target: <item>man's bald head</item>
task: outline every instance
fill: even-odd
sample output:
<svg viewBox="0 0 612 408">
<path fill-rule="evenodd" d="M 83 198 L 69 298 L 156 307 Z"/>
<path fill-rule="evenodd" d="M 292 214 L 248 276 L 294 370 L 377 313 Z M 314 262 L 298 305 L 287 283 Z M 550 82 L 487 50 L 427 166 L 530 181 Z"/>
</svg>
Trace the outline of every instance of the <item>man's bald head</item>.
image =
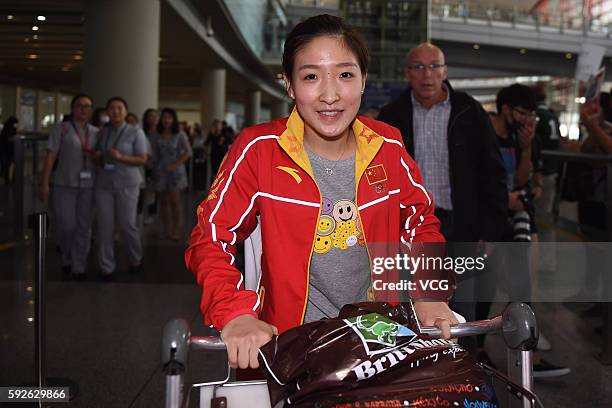
<svg viewBox="0 0 612 408">
<path fill-rule="evenodd" d="M 406 64 L 414 63 L 414 61 L 420 58 L 422 53 L 431 54 L 436 54 L 437 58 L 441 61 L 440 63 L 444 64 L 445 58 L 443 51 L 438 47 L 428 42 L 424 42 L 419 44 L 411 49 L 406 56 Z"/>
<path fill-rule="evenodd" d="M 434 104 L 444 99 L 447 93 L 443 81 L 447 79 L 447 73 L 444 55 L 441 49 L 430 43 L 422 43 L 410 50 L 406 57 L 405 74 L 411 85 L 412 93 L 419 103 L 428 109 Z"/>
</svg>

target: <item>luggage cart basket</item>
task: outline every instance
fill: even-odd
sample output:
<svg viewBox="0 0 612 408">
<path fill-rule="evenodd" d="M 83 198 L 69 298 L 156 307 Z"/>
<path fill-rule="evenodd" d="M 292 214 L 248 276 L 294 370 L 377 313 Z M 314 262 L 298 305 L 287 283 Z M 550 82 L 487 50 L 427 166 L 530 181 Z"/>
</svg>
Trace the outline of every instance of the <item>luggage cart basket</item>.
<svg viewBox="0 0 612 408">
<path fill-rule="evenodd" d="M 225 350 L 224 342 L 217 336 L 191 336 L 188 322 L 183 319 L 172 319 L 165 325 L 162 338 L 161 359 L 166 378 L 165 385 L 165 408 L 188 408 L 191 392 L 195 390 L 200 390 L 200 408 L 210 407 L 229 408 L 248 406 L 250 408 L 271 408 L 266 381 L 251 381 L 229 382 L 230 374 L 229 365 L 226 378 L 222 380 L 191 385 L 185 396 L 184 389 L 184 376 L 190 350 L 200 351 Z M 507 347 L 507 375 L 485 364 L 477 363 L 487 375 L 502 382 L 508 394 L 508 406 L 512 408 L 544 407 L 533 391 L 532 352 L 537 343 L 539 333 L 535 316 L 531 308 L 523 303 L 510 303 L 505 309 L 502 314 L 491 319 L 464 323 L 451 326 L 451 334 L 453 338 L 487 334 L 501 334 Z M 436 327 L 421 327 L 421 333 L 433 338 L 441 338 L 441 330 Z"/>
</svg>

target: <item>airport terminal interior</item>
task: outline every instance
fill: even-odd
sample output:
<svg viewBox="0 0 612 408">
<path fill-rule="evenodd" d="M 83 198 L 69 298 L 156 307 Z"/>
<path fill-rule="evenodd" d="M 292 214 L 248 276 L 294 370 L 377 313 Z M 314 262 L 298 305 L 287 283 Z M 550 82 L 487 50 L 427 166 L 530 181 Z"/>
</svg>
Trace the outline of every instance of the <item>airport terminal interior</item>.
<svg viewBox="0 0 612 408">
<path fill-rule="evenodd" d="M 321 13 L 339 17 L 361 35 L 369 51 L 369 64 L 359 112 L 366 121 L 377 118 L 401 129 L 413 115 L 406 106 L 394 124 L 384 108 L 395 100 L 414 104 L 414 135 L 431 135 L 428 125 L 443 136 L 464 128 L 466 140 L 486 140 L 479 132 L 490 132 L 494 155 L 509 173 L 500 183 L 517 182 L 518 164 L 525 155 L 528 181 L 503 191 L 504 219 L 513 233 L 500 246 L 521 242 L 530 295 L 524 299 L 533 308 L 540 334 L 533 357 L 531 389 L 544 407 L 612 407 L 612 127 L 612 0 L 0 0 L 0 387 L 37 386 L 44 375 L 46 385 L 70 386 L 71 400 L 50 406 L 87 407 L 167 407 L 169 367 L 161 360 L 163 326 L 174 317 L 187 320 L 192 336 L 218 335 L 201 314 L 202 289 L 184 261 L 193 228 L 204 221 L 197 206 L 224 195 L 224 167 L 245 128 L 298 113 L 285 87 L 282 59 L 287 38 L 297 24 Z M 113 152 L 119 139 L 143 135 L 143 146 L 121 178 L 104 155 L 97 170 L 78 169 L 71 161 L 85 162 L 89 137 L 117 131 Z M 226 351 L 191 351 L 184 367 L 184 392 L 189 407 L 209 406 L 195 385 L 225 379 L 228 370 Z M 78 191 L 92 176 L 91 171 L 115 171 L 115 187 L 134 177 L 141 183 L 124 189 L 137 195 L 99 193 L 100 175 L 88 200 L 65 210 L 67 187 L 60 182 L 73 170 Z M 508 374 L 509 356 L 502 334 L 490 334 L 478 345 L 458 340 L 478 361 Z M 471 174 L 446 163 L 445 172 L 463 175 L 453 180 L 450 209 L 424 177 L 426 190 L 431 190 L 443 228 L 449 216 L 458 230 L 462 217 L 456 204 L 463 180 L 472 187 Z M 472 297 L 473 320 L 500 315 L 512 299 L 501 284 L 482 302 Z M 527 407 L 497 379 L 497 402 L 461 402 L 462 407 Z M 459 101 L 448 94 L 464 95 L 482 115 L 437 126 L 444 112 L 454 118 Z M 420 93 L 439 86 L 443 96 L 433 108 L 421 105 Z M 76 137 L 73 148 L 84 155 L 56 161 L 66 137 Z M 454 406 L 437 399 L 404 401 L 404 407 Z M 499 129 L 532 155 L 508 153 Z M 409 151 L 423 171 L 423 149 L 437 149 L 436 143 L 421 144 Z M 241 243 L 231 261 L 244 274 L 248 257 Z M 90 249 L 77 261 L 73 244 L 72 259 L 65 243 L 79 240 Z M 444 154 L 458 155 L 475 144 L 456 142 Z M 514 91 L 524 92 L 520 103 L 499 104 Z M 437 53 L 435 61 L 417 59 L 424 51 Z M 531 141 L 524 142 L 526 123 L 532 124 Z M 0 406 L 40 406 L 12 403 L 0 398 Z M 486 191 L 474 201 L 479 207 L 490 194 Z M 490 307 L 483 317 L 477 306 L 487 302 Z M 515 280 L 511 266 L 502 282 Z M 288 180 L 302 178 L 285 167 Z M 332 175 L 342 153 L 326 171 Z M 459 276 L 457 291 L 468 285 Z M 166 153 L 180 159 L 162 162 Z M 77 224 L 66 234 L 66 222 Z"/>
</svg>

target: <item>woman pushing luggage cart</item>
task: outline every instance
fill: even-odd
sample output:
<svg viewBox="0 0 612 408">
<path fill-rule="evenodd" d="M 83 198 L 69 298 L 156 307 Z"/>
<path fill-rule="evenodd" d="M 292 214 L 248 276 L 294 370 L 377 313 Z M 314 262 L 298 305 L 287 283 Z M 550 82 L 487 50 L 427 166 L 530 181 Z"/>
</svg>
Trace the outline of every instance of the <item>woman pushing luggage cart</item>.
<svg viewBox="0 0 612 408">
<path fill-rule="evenodd" d="M 403 360 L 420 367 L 436 359 L 437 349 L 454 365 L 468 358 L 463 350 L 449 341 L 430 342 L 424 338 L 423 326 L 436 328 L 436 337 L 451 339 L 451 326 L 459 322 L 447 305 L 454 288 L 453 270 L 410 269 L 411 285 L 404 289 L 401 270 L 380 262 L 406 253 L 414 259 L 442 255 L 444 240 L 434 213 L 434 199 L 424 186 L 419 169 L 404 148 L 398 129 L 357 114 L 367 78 L 368 52 L 361 37 L 338 17 L 320 14 L 297 25 L 287 37 L 283 57 L 284 79 L 288 95 L 296 102 L 291 116 L 245 129 L 235 141 L 222 164 L 207 197 L 197 208 L 197 220 L 186 255 L 186 263 L 203 289 L 201 307 L 205 323 L 219 330 L 221 343 L 213 342 L 213 347 L 226 347 L 230 368 L 257 369 L 264 360 L 273 405 L 280 401 L 308 406 L 311 396 L 306 390 L 320 385 L 307 357 L 326 350 L 332 343 L 303 342 L 342 330 L 344 342 L 365 335 L 352 329 L 360 325 L 378 339 L 371 355 L 369 345 L 347 355 L 341 346 L 332 356 L 354 356 L 352 380 L 330 367 L 331 380 L 320 392 L 328 397 L 330 390 L 362 389 L 353 383 L 372 384 L 392 372 L 387 365 Z M 248 268 L 243 276 L 235 266 L 236 245 L 256 231 L 260 234 L 261 254 L 255 254 L 257 268 Z M 399 322 L 380 312 L 348 314 L 343 306 L 363 302 L 400 308 L 407 294 L 410 298 L 410 320 L 405 310 Z M 279 361 L 296 353 L 292 347 L 303 343 L 303 362 L 277 367 Z M 168 372 L 180 372 L 181 358 L 166 358 Z M 376 361 L 373 356 L 385 352 L 391 343 L 399 347 Z M 203 339 L 188 339 L 184 328 L 182 343 L 199 344 Z M 481 376 L 475 365 L 464 367 L 476 378 Z M 428 356 L 412 347 L 436 349 Z M 176 354 L 180 348 L 178 339 L 170 352 Z M 171 386 L 171 400 L 181 387 Z M 375 271 L 372 266 L 385 265 L 385 272 Z M 169 383 L 181 380 L 169 375 Z M 316 353 L 308 348 L 319 343 Z"/>
<path fill-rule="evenodd" d="M 400 247 L 418 257 L 426 244 L 444 243 L 434 211 L 433 199 L 422 183 L 422 177 L 417 166 L 407 153 L 398 130 L 381 122 L 357 115 L 367 76 L 368 52 L 361 37 L 340 18 L 321 14 L 296 25 L 286 39 L 283 57 L 284 78 L 288 95 L 295 101 L 295 108 L 289 117 L 245 129 L 233 144 L 218 172 L 209 194 L 197 209 L 198 224 L 193 230 L 185 261 L 203 288 L 201 307 L 205 323 L 218 329 L 227 348 L 230 365 L 242 369 L 258 367 L 258 349 L 276 335 L 303 323 L 336 316 L 343 305 L 370 300 L 398 300 L 396 294 L 373 290 L 371 265 L 377 253 L 399 253 Z M 452 274 L 417 271 L 415 277 L 438 278 L 451 282 L 441 290 L 414 290 L 409 292 L 421 324 L 440 327 L 445 338 L 450 337 L 449 326 L 458 322 L 446 303 L 452 294 Z M 259 224 L 262 245 L 261 274 L 242 276 L 235 264 L 237 242 L 248 238 Z"/>
</svg>

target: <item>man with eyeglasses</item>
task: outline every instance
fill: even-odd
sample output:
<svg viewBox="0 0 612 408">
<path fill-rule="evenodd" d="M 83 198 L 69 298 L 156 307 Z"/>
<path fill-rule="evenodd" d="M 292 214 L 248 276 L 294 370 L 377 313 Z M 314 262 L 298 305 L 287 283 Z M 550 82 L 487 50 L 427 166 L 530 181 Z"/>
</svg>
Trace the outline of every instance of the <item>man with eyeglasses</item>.
<svg viewBox="0 0 612 408">
<path fill-rule="evenodd" d="M 491 114 L 490 118 L 498 139 L 506 169 L 506 183 L 509 194 L 508 198 L 510 210 L 515 211 L 526 210 L 520 199 L 521 193 L 527 188 L 535 200 L 541 193 L 541 177 L 542 164 L 539 149 L 534 142 L 537 121 L 535 92 L 530 88 L 520 84 L 514 84 L 499 91 L 496 101 L 497 114 Z"/>
<path fill-rule="evenodd" d="M 441 222 L 441 231 L 448 242 L 493 242 L 501 240 L 501 234 L 507 222 L 507 193 L 505 185 L 505 170 L 493 128 L 487 114 L 479 103 L 467 93 L 453 90 L 448 80 L 444 53 L 437 47 L 429 43 L 424 43 L 415 47 L 407 55 L 404 73 L 410 83 L 407 90 L 396 100 L 382 108 L 378 119 L 398 128 L 401 132 L 407 151 L 416 161 L 423 174 L 426 188 L 432 192 L 435 204 L 435 214 Z M 469 320 L 475 320 L 475 303 L 464 301 L 472 298 L 473 279 L 460 281 L 456 291 L 456 299 L 464 300 L 450 306 Z M 477 344 L 472 338 L 463 338 L 461 345 L 474 352 Z"/>
<path fill-rule="evenodd" d="M 514 84 L 499 91 L 496 100 L 497 113 L 489 115 L 496 133 L 506 168 L 506 180 L 511 224 L 506 240 L 523 244 L 513 244 L 506 247 L 499 265 L 506 265 L 499 270 L 506 271 L 497 277 L 505 282 L 505 286 L 511 300 L 525 300 L 532 297 L 531 281 L 538 281 L 530 276 L 529 258 L 531 246 L 528 242 L 537 240 L 537 234 L 533 203 L 542 193 L 542 161 L 538 145 L 535 141 L 537 118 L 536 110 L 537 106 L 535 93 L 533 89 L 521 84 Z M 537 349 L 533 356 L 533 370 L 535 378 L 554 377 L 569 374 L 571 368 L 554 365 L 541 358 Z"/>
</svg>

